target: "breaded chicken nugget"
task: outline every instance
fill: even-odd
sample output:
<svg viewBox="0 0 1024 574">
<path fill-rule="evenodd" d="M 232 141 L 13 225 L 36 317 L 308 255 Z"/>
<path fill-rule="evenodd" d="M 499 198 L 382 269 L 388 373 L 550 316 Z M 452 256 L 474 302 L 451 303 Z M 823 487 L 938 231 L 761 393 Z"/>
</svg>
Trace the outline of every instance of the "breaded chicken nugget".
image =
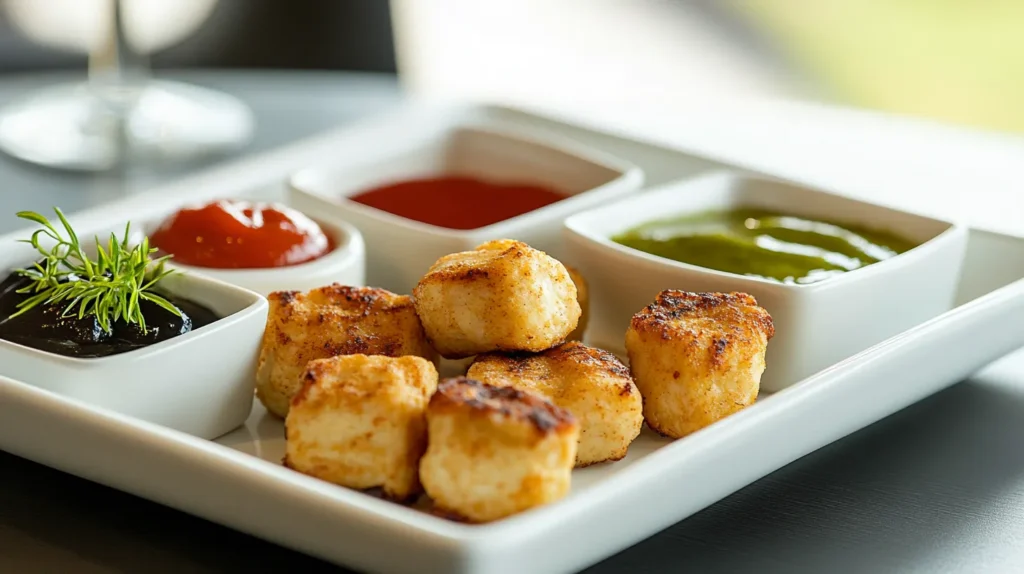
<svg viewBox="0 0 1024 574">
<path fill-rule="evenodd" d="M 444 358 L 458 359 L 489 351 L 541 351 L 560 343 L 575 329 L 581 314 L 575 286 L 564 266 L 546 254 L 518 241 L 498 240 L 482 244 L 474 250 L 444 256 L 435 263 L 414 289 L 415 306 L 428 338 Z"/>
<path fill-rule="evenodd" d="M 286 418 L 286 466 L 303 473 L 340 485 L 357 489 L 381 488 L 387 497 L 403 501 L 419 493 L 418 464 L 427 444 L 426 409 L 431 396 L 437 388 L 438 376 L 434 364 L 420 357 L 406 356 L 396 358 L 355 354 L 311 361 L 305 370 L 302 388 L 294 398 Z"/>
<path fill-rule="evenodd" d="M 561 498 L 569 491 L 580 426 L 571 414 L 538 395 L 507 387 L 496 387 L 460 377 L 444 380 L 430 401 L 427 411 L 428 431 L 428 448 L 420 464 L 420 478 L 425 489 L 439 511 L 473 522 L 493 521 Z"/>
<path fill-rule="evenodd" d="M 287 414 L 290 401 L 302 384 L 301 376 L 310 360 L 357 353 L 392 356 L 413 355 L 435 360 L 436 354 L 428 343 L 410 298 L 380 289 L 333 284 L 303 293 L 292 291 L 270 293 L 267 325 L 262 341 L 257 370 L 257 396 L 270 412 L 283 418 Z"/>
<path fill-rule="evenodd" d="M 495 386 L 509 386 L 543 395 L 557 405 L 567 410 L 579 421 L 581 428 L 575 466 L 580 467 L 601 462 L 619 460 L 625 456 L 629 445 L 640 433 L 643 423 L 642 398 L 627 368 L 611 353 L 576 342 L 569 342 L 536 355 L 491 353 L 479 356 L 469 370 L 467 377 Z"/>
<path fill-rule="evenodd" d="M 589 292 L 587 282 L 578 270 L 568 265 L 564 265 L 577 290 L 577 300 L 581 308 L 581 315 L 576 328 L 567 336 L 567 340 L 583 341 L 584 336 L 589 319 Z"/>
<path fill-rule="evenodd" d="M 626 335 L 626 349 L 635 381 L 644 399 L 644 413 L 647 424 L 654 430 L 669 437 L 680 438 L 742 409 L 755 402 L 764 368 L 767 343 L 774 334 L 772 319 L 766 310 L 758 306 L 754 297 L 743 293 L 693 293 L 674 290 L 661 291 L 653 303 L 634 315 Z"/>
</svg>

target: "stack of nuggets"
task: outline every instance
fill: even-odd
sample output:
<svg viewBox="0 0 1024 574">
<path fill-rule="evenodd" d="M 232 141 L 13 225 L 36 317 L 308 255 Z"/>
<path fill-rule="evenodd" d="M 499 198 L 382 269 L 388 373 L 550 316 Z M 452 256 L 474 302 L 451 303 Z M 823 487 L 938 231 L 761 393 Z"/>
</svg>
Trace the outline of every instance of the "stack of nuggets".
<svg viewBox="0 0 1024 574">
<path fill-rule="evenodd" d="M 530 380 L 476 380 L 472 377 L 445 380 L 428 409 L 429 447 L 420 469 L 426 493 L 445 511 L 475 521 L 492 520 L 561 498 L 568 491 L 582 429 L 578 417 L 545 394 Z M 483 243 L 474 250 L 441 257 L 414 288 L 415 306 L 428 338 L 443 357 L 453 359 L 504 352 L 519 355 L 548 351 L 564 342 L 577 327 L 582 314 L 575 281 L 562 263 L 520 241 L 500 240 Z"/>
<path fill-rule="evenodd" d="M 433 265 L 414 291 L 416 307 L 428 337 L 443 356 L 450 358 L 478 355 L 467 375 L 484 383 L 534 393 L 569 411 L 582 425 L 576 466 L 621 459 L 642 428 L 642 400 L 627 368 L 611 354 L 576 342 L 561 344 L 576 331 L 582 312 L 578 288 L 586 283 L 557 260 L 518 241 L 500 240 L 483 244 L 473 251 L 445 256 Z"/>
<path fill-rule="evenodd" d="M 466 376 L 496 386 L 511 387 L 540 394 L 571 413 L 579 420 L 581 431 L 576 461 L 577 468 L 602 462 L 619 460 L 626 455 L 628 447 L 639 434 L 643 423 L 642 397 L 627 368 L 611 353 L 575 342 L 568 342 L 538 354 L 514 354 L 490 353 L 478 356 Z"/>
<path fill-rule="evenodd" d="M 750 405 L 757 397 L 767 342 L 775 334 L 770 315 L 748 294 L 666 291 L 634 316 L 626 336 L 629 369 L 610 353 L 566 339 L 579 332 L 583 280 L 553 258 L 520 242 L 500 239 L 438 260 L 416 286 L 413 299 L 375 289 L 332 286 L 306 293 L 275 293 L 260 361 L 260 397 L 271 411 L 286 417 L 288 467 L 354 489 L 380 488 L 388 498 L 407 502 L 425 490 L 439 512 L 468 521 L 489 522 L 562 498 L 570 489 L 572 468 L 622 459 L 645 421 L 656 431 L 678 439 Z M 466 376 L 438 381 L 437 352 L 449 360 L 475 356 Z"/>
<path fill-rule="evenodd" d="M 407 355 L 417 356 L 436 362 L 436 353 L 427 341 L 410 298 L 380 289 L 333 284 L 304 293 L 292 291 L 271 293 L 268 298 L 270 305 L 267 324 L 258 361 L 257 380 L 257 396 L 270 412 L 282 418 L 287 415 L 292 398 L 298 393 L 303 383 L 302 376 L 309 362 L 318 359 L 351 354 L 382 355 L 395 357 Z"/>
<path fill-rule="evenodd" d="M 490 241 L 472 251 L 445 256 L 433 265 L 414 290 L 415 301 L 375 289 L 334 286 L 304 294 L 276 294 L 260 361 L 261 401 L 286 418 L 287 464 L 298 471 L 356 489 L 381 488 L 387 497 L 403 500 L 416 496 L 422 485 L 440 510 L 470 521 L 489 521 L 558 499 L 567 493 L 580 439 L 580 425 L 575 415 L 551 402 L 532 382 L 515 389 L 506 381 L 493 385 L 462 378 L 438 382 L 437 371 L 428 359 L 437 351 L 448 359 L 502 351 L 516 354 L 546 351 L 562 343 L 577 328 L 582 312 L 574 279 L 561 263 L 519 241 Z M 628 393 L 639 399 L 631 380 L 604 385 L 629 384 Z M 571 352 L 554 357 L 562 363 L 571 362 Z"/>
</svg>

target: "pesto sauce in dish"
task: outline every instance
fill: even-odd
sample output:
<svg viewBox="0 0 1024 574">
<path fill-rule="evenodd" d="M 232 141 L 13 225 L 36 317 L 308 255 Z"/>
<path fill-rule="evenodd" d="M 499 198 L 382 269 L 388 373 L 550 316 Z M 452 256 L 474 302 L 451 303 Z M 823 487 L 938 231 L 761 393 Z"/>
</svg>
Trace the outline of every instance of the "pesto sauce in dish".
<svg viewBox="0 0 1024 574">
<path fill-rule="evenodd" d="M 810 284 L 887 259 L 914 248 L 916 244 L 890 232 L 832 222 L 814 220 L 753 208 L 739 208 L 732 210 L 712 211 L 649 222 L 610 238 L 615 242 L 653 255 L 710 269 L 794 284 Z"/>
</svg>

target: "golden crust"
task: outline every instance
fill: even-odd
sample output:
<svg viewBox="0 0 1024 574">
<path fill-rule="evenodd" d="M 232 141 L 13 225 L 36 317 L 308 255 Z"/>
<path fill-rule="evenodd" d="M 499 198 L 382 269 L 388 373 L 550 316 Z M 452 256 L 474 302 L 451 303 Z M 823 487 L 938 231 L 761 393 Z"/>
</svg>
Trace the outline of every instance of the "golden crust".
<svg viewBox="0 0 1024 574">
<path fill-rule="evenodd" d="M 447 255 L 436 261 L 414 289 L 415 306 L 428 338 L 441 355 L 449 359 L 458 359 L 489 351 L 541 351 L 562 342 L 576 327 L 581 314 L 575 286 L 564 265 L 546 254 L 518 241 L 497 240 L 482 244 L 474 250 Z"/>
<path fill-rule="evenodd" d="M 432 411 L 439 412 L 454 409 L 461 409 L 479 416 L 492 417 L 501 417 L 508 420 L 529 423 L 538 432 L 542 434 L 562 432 L 577 425 L 575 417 L 568 411 L 559 407 L 540 395 L 509 387 L 494 386 L 466 377 L 456 377 L 443 380 L 430 402 Z"/>
<path fill-rule="evenodd" d="M 589 290 L 588 285 L 585 279 L 579 271 L 573 267 L 565 265 L 567 271 L 577 290 L 577 300 L 581 309 L 581 315 L 576 328 L 567 336 L 567 340 L 572 341 L 582 341 L 589 321 Z"/>
<path fill-rule="evenodd" d="M 537 354 L 523 353 L 489 353 L 478 356 L 469 370 L 480 370 L 493 365 L 499 365 L 501 369 L 510 375 L 520 375 L 538 381 L 549 381 L 566 376 L 601 375 L 629 379 L 630 375 L 629 369 L 612 353 L 577 342 L 568 342 Z"/>
<path fill-rule="evenodd" d="M 775 332 L 771 317 L 750 295 L 739 293 L 693 293 L 670 290 L 660 293 L 655 302 L 634 315 L 626 335 L 626 348 L 635 381 L 644 399 L 644 413 L 648 426 L 661 434 L 678 438 L 700 429 L 753 403 L 757 398 L 767 344 Z"/>
<path fill-rule="evenodd" d="M 443 381 L 427 407 L 428 448 L 420 463 L 420 478 L 427 493 L 434 502 L 434 512 L 472 522 L 485 522 L 499 519 L 564 497 L 569 491 L 580 427 L 571 414 L 537 395 L 508 387 L 501 388 L 460 377 Z"/>
<path fill-rule="evenodd" d="M 300 377 L 309 361 L 341 355 L 358 354 L 393 356 L 413 355 L 436 361 L 436 353 L 428 343 L 410 298 L 381 289 L 333 284 L 303 293 L 292 291 L 270 293 L 268 297 L 270 305 L 267 324 L 262 341 L 257 370 L 257 396 L 270 412 L 282 417 L 287 414 L 290 401 L 301 385 Z"/>
<path fill-rule="evenodd" d="M 511 387 L 543 395 L 557 405 L 571 412 L 580 423 L 581 431 L 577 453 L 576 466 L 581 467 L 602 462 L 618 460 L 625 456 L 629 446 L 639 434 L 643 423 L 642 399 L 628 368 L 611 353 L 576 342 L 569 342 L 538 354 L 510 354 L 492 353 L 479 356 L 470 368 L 467 376 L 491 385 Z"/>
<path fill-rule="evenodd" d="M 701 343 L 712 337 L 715 344 L 708 346 L 707 363 L 710 368 L 720 368 L 724 366 L 722 359 L 729 351 L 729 346 L 748 344 L 763 336 L 769 341 L 774 335 L 774 325 L 768 312 L 758 305 L 754 297 L 745 293 L 695 293 L 676 290 L 665 290 L 658 295 L 655 301 L 633 316 L 629 329 L 637 332 L 655 334 L 667 340 L 686 341 Z"/>
<path fill-rule="evenodd" d="M 420 357 L 408 356 L 394 358 L 376 355 L 353 354 L 311 361 L 305 370 L 302 389 L 294 396 L 285 422 L 286 442 L 285 465 L 300 472 L 337 484 L 357 489 L 381 488 L 386 498 L 407 500 L 419 493 L 418 464 L 427 444 L 426 407 L 437 386 L 438 376 L 434 364 Z"/>
</svg>

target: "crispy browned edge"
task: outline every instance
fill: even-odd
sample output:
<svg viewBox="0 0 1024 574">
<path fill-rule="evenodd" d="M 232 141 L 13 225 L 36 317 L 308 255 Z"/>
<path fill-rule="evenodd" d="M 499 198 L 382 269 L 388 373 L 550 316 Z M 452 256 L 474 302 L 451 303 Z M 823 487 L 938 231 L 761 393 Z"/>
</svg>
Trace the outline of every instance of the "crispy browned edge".
<svg viewBox="0 0 1024 574">
<path fill-rule="evenodd" d="M 492 352 L 479 355 L 472 364 L 498 363 L 505 366 L 508 373 L 515 375 L 527 372 L 533 363 L 540 362 L 570 363 L 594 368 L 616 377 L 628 379 L 619 392 L 624 397 L 633 391 L 631 371 L 615 355 L 607 351 L 586 345 L 577 341 L 570 341 L 539 353 L 512 353 Z"/>
<path fill-rule="evenodd" d="M 498 387 L 465 377 L 445 378 L 439 385 L 437 391 L 431 398 L 428 409 L 433 410 L 457 407 L 465 407 L 480 413 L 491 414 L 498 414 L 511 419 L 529 422 L 540 434 L 557 433 L 578 425 L 577 419 L 568 411 L 559 407 L 540 395 L 510 387 Z"/>
<path fill-rule="evenodd" d="M 307 292 L 295 291 L 276 291 L 269 294 L 268 299 L 279 302 L 280 307 L 290 309 L 295 301 L 309 297 L 312 293 L 322 293 L 329 299 L 343 299 L 347 302 L 353 304 L 351 308 L 362 308 L 364 315 L 372 310 L 390 312 L 413 307 L 412 299 L 406 295 L 400 295 L 380 288 L 351 286 L 338 283 L 333 283 L 329 285 L 313 289 Z"/>
<path fill-rule="evenodd" d="M 713 347 L 708 358 L 709 367 L 715 369 L 723 367 L 727 350 L 755 343 L 754 338 L 763 333 L 766 341 L 774 337 L 774 325 L 771 317 L 765 309 L 757 305 L 756 299 L 749 294 L 736 292 L 728 293 L 702 292 L 698 293 L 675 290 L 665 290 L 660 293 L 654 302 L 635 314 L 631 320 L 630 329 L 638 333 L 651 333 L 665 340 L 699 338 L 703 335 L 714 337 Z M 688 325 L 681 325 L 680 321 L 689 317 L 708 317 L 716 319 L 717 326 L 712 333 L 704 333 L 690 329 Z M 672 375 L 678 378 L 678 371 Z"/>
<path fill-rule="evenodd" d="M 770 340 L 774 335 L 774 326 L 771 316 L 764 308 L 759 306 L 753 296 L 745 293 L 689 292 L 678 290 L 664 290 L 657 296 L 655 301 L 634 315 L 631 321 L 633 330 L 663 332 L 688 315 L 706 316 L 729 313 L 730 324 L 762 332 Z"/>
<path fill-rule="evenodd" d="M 418 283 L 413 291 L 413 297 L 417 296 L 421 290 L 421 286 L 428 281 L 466 281 L 489 277 L 489 271 L 467 264 L 462 264 L 446 267 L 440 271 L 434 268 L 444 259 L 460 254 L 456 253 L 441 258 L 436 262 Z M 525 243 L 518 241 L 507 241 L 508 246 L 500 248 L 500 254 L 495 257 L 500 257 L 511 254 L 516 258 L 524 256 L 531 247 Z M 484 250 L 493 241 L 480 245 L 472 251 Z M 497 248 L 492 250 L 499 251 Z"/>
<path fill-rule="evenodd" d="M 625 452 L 620 456 L 605 458 L 607 459 L 596 460 L 581 464 L 577 464 L 574 466 L 574 470 L 585 468 L 602 464 L 615 462 L 623 460 L 628 453 L 629 452 Z"/>
<path fill-rule="evenodd" d="M 302 386 L 291 399 L 291 405 L 295 406 L 299 401 L 304 401 L 311 387 L 315 384 L 317 380 L 322 379 L 327 370 L 333 368 L 332 363 L 350 360 L 353 356 L 365 359 L 375 356 L 382 356 L 390 360 L 406 362 L 411 361 L 413 365 L 417 358 L 430 364 L 430 360 L 414 355 L 391 356 L 385 355 L 369 355 L 362 353 L 349 353 L 351 354 L 338 355 L 309 361 L 304 369 L 302 377 Z"/>
<path fill-rule="evenodd" d="M 653 424 L 645 418 L 644 423 L 650 430 L 659 436 L 670 439 L 675 440 L 681 438 L 667 433 L 661 430 L 657 425 Z"/>
<path fill-rule="evenodd" d="M 369 287 L 355 287 L 334 283 L 327 286 L 318 288 L 305 293 L 297 291 L 277 291 L 268 295 L 272 308 L 279 307 L 281 311 L 276 317 L 272 312 L 268 317 L 268 326 L 275 321 L 286 323 L 290 322 L 297 311 L 296 307 L 315 292 L 323 293 L 328 300 L 348 303 L 346 310 L 367 316 L 372 312 L 387 314 L 410 310 L 415 313 L 414 305 L 411 297 L 393 293 L 384 289 Z M 383 338 L 373 335 L 357 335 L 342 343 L 332 345 L 327 351 L 331 356 L 358 354 L 396 356 L 403 343 L 402 339 Z M 309 322 L 323 325 L 326 319 L 322 312 L 315 315 L 309 313 Z M 287 345 L 291 340 L 286 334 L 274 329 L 279 345 Z M 265 337 L 271 336 L 271 330 L 267 330 Z"/>
<path fill-rule="evenodd" d="M 360 353 L 354 354 L 338 355 L 330 357 L 312 360 L 307 363 L 305 368 L 301 377 L 302 385 L 292 398 L 290 403 L 293 408 L 299 403 L 306 400 L 309 392 L 314 384 L 323 377 L 325 371 L 328 367 L 329 363 L 336 362 L 339 357 L 359 356 L 366 357 L 367 355 Z"/>
</svg>

